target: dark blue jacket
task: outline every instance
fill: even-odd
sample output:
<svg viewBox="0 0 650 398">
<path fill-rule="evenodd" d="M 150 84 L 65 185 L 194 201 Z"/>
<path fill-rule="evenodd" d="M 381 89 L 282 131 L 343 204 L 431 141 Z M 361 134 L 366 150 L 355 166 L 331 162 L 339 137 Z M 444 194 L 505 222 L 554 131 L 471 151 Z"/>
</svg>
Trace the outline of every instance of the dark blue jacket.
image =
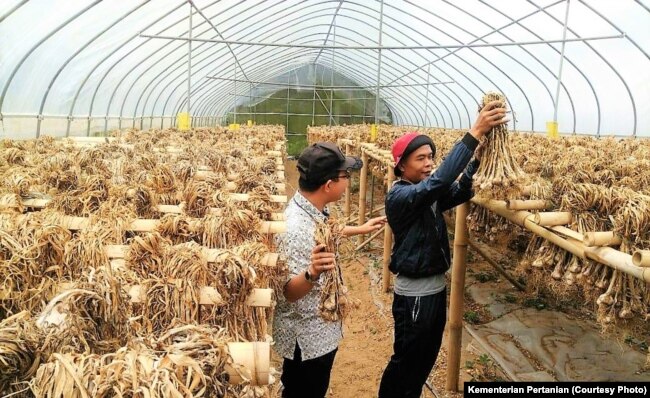
<svg viewBox="0 0 650 398">
<path fill-rule="evenodd" d="M 467 201 L 473 196 L 472 188 L 472 178 L 478 167 L 478 160 L 468 165 L 478 144 L 478 140 L 467 133 L 460 142 L 456 143 L 435 172 L 428 178 L 416 184 L 401 179 L 392 187 L 386 198 L 386 213 L 388 222 L 393 231 L 395 240 L 389 267 L 391 272 L 413 278 L 424 277 L 447 272 L 451 262 L 448 235 L 442 212 Z M 457 181 L 457 177 L 465 170 L 461 178 Z"/>
</svg>

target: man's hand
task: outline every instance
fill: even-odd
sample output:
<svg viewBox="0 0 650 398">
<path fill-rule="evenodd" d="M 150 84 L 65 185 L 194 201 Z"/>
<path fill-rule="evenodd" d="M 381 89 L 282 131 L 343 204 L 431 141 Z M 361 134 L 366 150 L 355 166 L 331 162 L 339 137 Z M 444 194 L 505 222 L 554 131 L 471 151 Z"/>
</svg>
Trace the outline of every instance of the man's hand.
<svg viewBox="0 0 650 398">
<path fill-rule="evenodd" d="M 312 249 L 311 260 L 308 270 L 310 275 L 315 279 L 317 279 L 321 273 L 334 268 L 336 263 L 335 262 L 335 253 L 325 252 L 325 247 L 324 243 L 316 246 Z"/>
<path fill-rule="evenodd" d="M 381 217 L 376 217 L 368 220 L 367 222 L 360 226 L 361 230 L 360 234 L 366 234 L 371 233 L 380 229 L 386 224 L 387 220 L 386 216 L 379 216 Z"/>
<path fill-rule="evenodd" d="M 494 127 L 508 122 L 510 120 L 506 118 L 506 110 L 503 106 L 503 102 L 496 100 L 485 105 L 479 114 L 470 132 L 471 135 L 479 141 L 486 134 Z"/>
</svg>

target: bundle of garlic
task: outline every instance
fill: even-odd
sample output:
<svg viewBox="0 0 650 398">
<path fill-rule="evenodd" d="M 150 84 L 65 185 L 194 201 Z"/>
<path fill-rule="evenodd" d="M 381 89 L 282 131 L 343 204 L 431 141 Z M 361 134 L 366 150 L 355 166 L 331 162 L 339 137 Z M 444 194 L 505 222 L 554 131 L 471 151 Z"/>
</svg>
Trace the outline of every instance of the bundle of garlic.
<svg viewBox="0 0 650 398">
<path fill-rule="evenodd" d="M 329 321 L 338 321 L 344 319 L 349 312 L 349 306 L 348 289 L 344 284 L 340 265 L 338 260 L 334 269 L 324 272 L 321 276 L 319 313 L 322 318 Z M 343 225 L 330 217 L 326 222 L 319 222 L 316 227 L 315 236 L 316 245 L 324 244 L 326 252 L 337 253 L 341 242 Z"/>
<path fill-rule="evenodd" d="M 524 180 L 526 176 L 513 155 L 511 150 L 510 139 L 506 125 L 502 124 L 493 128 L 485 137 L 487 141 L 480 164 L 479 168 L 474 178 L 474 183 L 475 187 L 479 188 L 478 195 L 501 200 L 508 199 L 516 199 L 520 197 L 521 191 L 519 186 Z M 504 96 L 499 93 L 490 92 L 484 95 L 480 109 L 492 101 L 499 100 L 505 105 L 506 101 Z"/>
</svg>

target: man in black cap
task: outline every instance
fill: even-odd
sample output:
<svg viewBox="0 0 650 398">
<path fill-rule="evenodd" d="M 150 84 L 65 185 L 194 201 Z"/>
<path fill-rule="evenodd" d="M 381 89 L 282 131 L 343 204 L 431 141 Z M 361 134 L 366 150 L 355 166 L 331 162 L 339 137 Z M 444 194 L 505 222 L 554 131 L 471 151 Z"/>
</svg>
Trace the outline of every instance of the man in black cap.
<svg viewBox="0 0 650 398">
<path fill-rule="evenodd" d="M 299 180 L 299 190 L 289 202 L 285 211 L 287 232 L 281 236 L 280 249 L 286 257 L 289 270 L 289 276 L 275 310 L 273 332 L 276 352 L 284 358 L 281 380 L 284 388 L 282 398 L 323 398 L 328 388 L 331 370 L 339 342 L 342 337 L 342 326 L 340 321 L 333 322 L 322 319 L 318 311 L 321 287 L 319 278 L 322 273 L 334 268 L 336 264 L 336 253 L 323 252 L 325 246 L 315 244 L 315 228 L 318 222 L 326 220 L 328 216 L 327 204 L 340 200 L 348 185 L 351 171 L 360 169 L 363 165 L 359 158 L 344 156 L 335 144 L 320 142 L 310 146 L 303 151 L 298 160 Z M 345 236 L 370 233 L 379 229 L 386 221 L 386 217 L 376 217 L 361 226 L 346 226 L 342 231 Z"/>
</svg>

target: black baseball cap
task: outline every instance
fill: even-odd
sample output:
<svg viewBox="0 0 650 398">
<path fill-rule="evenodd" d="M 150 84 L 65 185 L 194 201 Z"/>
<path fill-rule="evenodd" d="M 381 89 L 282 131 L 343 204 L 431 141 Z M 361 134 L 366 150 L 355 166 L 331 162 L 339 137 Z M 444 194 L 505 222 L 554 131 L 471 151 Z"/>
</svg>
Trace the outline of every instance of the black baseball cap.
<svg viewBox="0 0 650 398">
<path fill-rule="evenodd" d="M 306 181 L 314 183 L 325 183 L 336 171 L 345 170 L 358 170 L 362 168 L 363 164 L 359 157 L 345 156 L 335 144 L 327 142 L 317 142 L 306 148 L 299 156 L 297 166 L 301 178 Z"/>
</svg>

